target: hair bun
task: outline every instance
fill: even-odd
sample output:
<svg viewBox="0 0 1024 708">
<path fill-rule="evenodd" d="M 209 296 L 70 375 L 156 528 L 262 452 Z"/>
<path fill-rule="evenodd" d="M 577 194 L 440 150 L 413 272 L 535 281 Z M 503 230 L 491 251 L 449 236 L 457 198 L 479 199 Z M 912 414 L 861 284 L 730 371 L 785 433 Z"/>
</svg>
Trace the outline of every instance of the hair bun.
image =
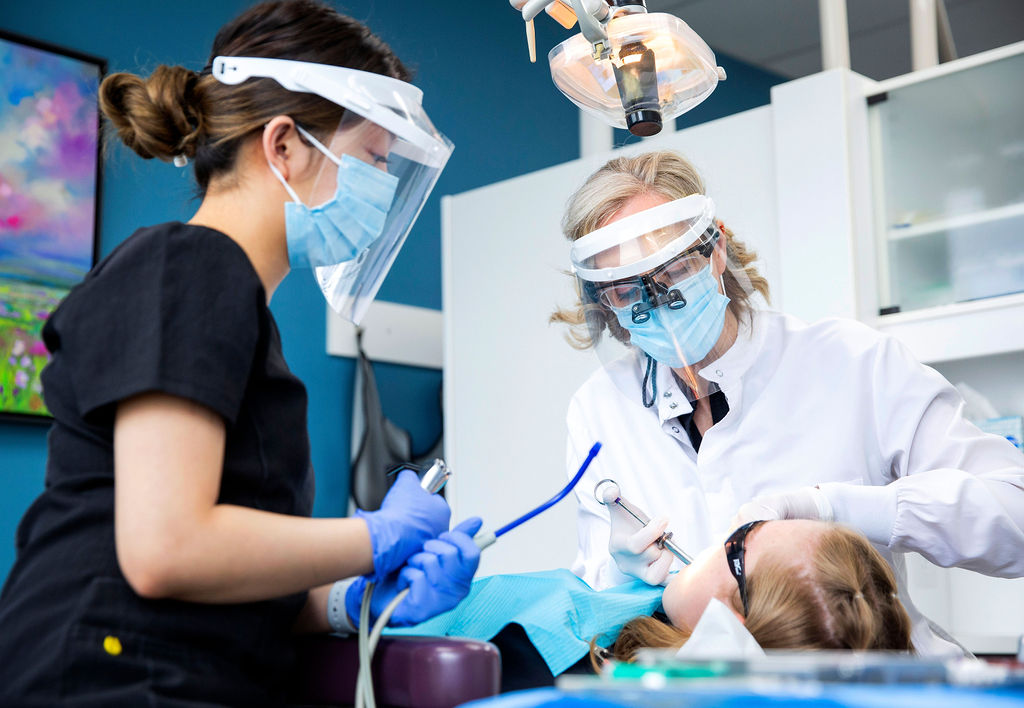
<svg viewBox="0 0 1024 708">
<path fill-rule="evenodd" d="M 130 73 L 114 73 L 103 81 L 99 91 L 100 108 L 114 126 L 120 139 L 143 158 L 158 158 L 168 162 L 179 156 L 194 157 L 204 128 L 201 98 L 198 94 L 199 74 L 183 67 L 160 65 L 147 80 Z"/>
</svg>

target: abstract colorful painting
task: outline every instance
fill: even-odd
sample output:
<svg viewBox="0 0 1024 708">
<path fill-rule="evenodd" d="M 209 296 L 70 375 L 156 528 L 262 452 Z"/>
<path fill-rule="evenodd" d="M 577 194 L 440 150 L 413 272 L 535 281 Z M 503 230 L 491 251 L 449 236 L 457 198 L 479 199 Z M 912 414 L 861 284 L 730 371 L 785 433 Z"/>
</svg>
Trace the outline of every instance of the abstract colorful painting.
<svg viewBox="0 0 1024 708">
<path fill-rule="evenodd" d="M 49 416 L 43 401 L 40 374 L 50 357 L 40 337 L 43 325 L 62 298 L 81 280 L 94 262 L 98 237 L 99 135 L 97 89 L 106 64 L 101 60 L 0 32 L 0 415 L 29 416 L 44 420 Z"/>
</svg>

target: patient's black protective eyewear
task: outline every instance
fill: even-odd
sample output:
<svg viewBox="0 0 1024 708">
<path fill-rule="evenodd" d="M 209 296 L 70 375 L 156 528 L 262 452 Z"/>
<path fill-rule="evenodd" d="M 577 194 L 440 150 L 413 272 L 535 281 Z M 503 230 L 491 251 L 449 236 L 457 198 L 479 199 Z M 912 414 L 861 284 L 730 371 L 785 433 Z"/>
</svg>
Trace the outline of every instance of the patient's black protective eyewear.
<svg viewBox="0 0 1024 708">
<path fill-rule="evenodd" d="M 724 545 L 727 563 L 730 571 L 736 579 L 743 608 L 744 618 L 748 613 L 748 601 L 746 589 L 745 568 L 745 540 L 748 534 L 766 520 L 756 520 L 744 524 L 739 527 L 729 536 Z"/>
</svg>

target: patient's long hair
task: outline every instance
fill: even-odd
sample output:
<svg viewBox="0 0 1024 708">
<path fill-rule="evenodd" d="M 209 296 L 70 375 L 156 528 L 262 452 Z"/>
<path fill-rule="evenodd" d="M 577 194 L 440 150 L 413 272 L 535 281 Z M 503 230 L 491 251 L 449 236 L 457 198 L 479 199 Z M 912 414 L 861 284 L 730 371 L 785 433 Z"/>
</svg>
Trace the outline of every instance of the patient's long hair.
<svg viewBox="0 0 1024 708">
<path fill-rule="evenodd" d="M 756 572 L 747 578 L 749 611 L 746 618 L 746 627 L 763 649 L 817 649 L 892 650 L 913 651 L 909 616 L 897 597 L 895 578 L 887 563 L 860 533 L 839 525 L 831 525 L 821 536 L 808 566 L 801 572 L 777 554 L 766 555 L 758 563 Z M 610 651 L 600 650 L 592 643 L 592 661 L 596 669 L 602 657 L 631 662 L 640 648 L 680 648 L 689 638 L 690 632 L 664 623 L 652 617 L 641 616 L 625 624 Z M 738 588 L 731 599 L 733 607 L 740 613 L 742 608 Z"/>
</svg>

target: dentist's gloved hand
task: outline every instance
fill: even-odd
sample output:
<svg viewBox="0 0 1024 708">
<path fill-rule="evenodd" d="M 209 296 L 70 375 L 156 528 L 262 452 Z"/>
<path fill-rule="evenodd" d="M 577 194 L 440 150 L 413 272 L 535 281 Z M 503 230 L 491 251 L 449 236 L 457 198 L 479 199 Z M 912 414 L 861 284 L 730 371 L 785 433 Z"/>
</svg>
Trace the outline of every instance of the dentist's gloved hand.
<svg viewBox="0 0 1024 708">
<path fill-rule="evenodd" d="M 378 580 L 383 579 L 401 567 L 409 557 L 420 550 L 425 542 L 448 529 L 451 511 L 444 499 L 423 489 L 415 472 L 408 469 L 401 471 L 382 502 L 381 509 L 375 512 L 356 510 L 356 516 L 363 519 L 369 530 L 373 550 L 374 578 Z"/>
<path fill-rule="evenodd" d="M 455 528 L 424 544 L 424 550 L 414 555 L 402 569 L 375 584 L 370 606 L 370 619 L 372 624 L 398 593 L 407 588 L 409 593 L 396 609 L 388 622 L 388 626 L 412 626 L 453 608 L 468 594 L 472 579 L 479 564 L 480 550 L 473 541 L 473 537 L 483 524 L 479 518 L 474 517 L 464 521 Z M 346 611 L 353 626 L 357 628 L 365 586 L 373 577 L 363 575 L 350 585 L 345 596 Z"/>
<path fill-rule="evenodd" d="M 741 506 L 729 525 L 731 529 L 753 520 L 804 519 L 827 521 L 834 521 L 834 515 L 832 506 L 825 494 L 817 487 L 808 487 L 781 494 L 759 496 Z"/>
<path fill-rule="evenodd" d="M 661 585 L 665 583 L 674 557 L 670 552 L 656 545 L 656 541 L 664 534 L 668 524 L 668 518 L 654 518 L 645 526 L 641 527 L 636 520 L 617 504 L 609 504 L 610 521 L 609 552 L 622 573 L 641 579 L 649 585 Z"/>
</svg>

